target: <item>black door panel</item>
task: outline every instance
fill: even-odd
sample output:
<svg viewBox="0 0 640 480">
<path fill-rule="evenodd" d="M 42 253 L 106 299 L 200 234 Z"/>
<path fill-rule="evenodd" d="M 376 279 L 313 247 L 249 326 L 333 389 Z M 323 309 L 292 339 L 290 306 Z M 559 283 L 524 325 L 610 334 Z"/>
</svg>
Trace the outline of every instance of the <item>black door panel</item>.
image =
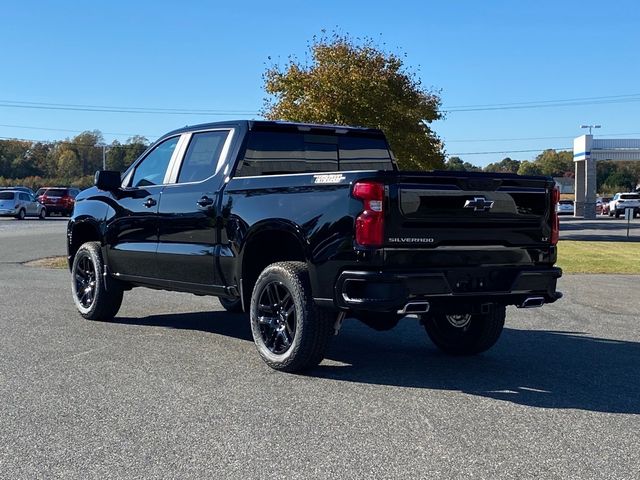
<svg viewBox="0 0 640 480">
<path fill-rule="evenodd" d="M 163 186 L 154 186 L 141 189 L 124 190 L 118 198 L 118 212 L 107 226 L 108 249 L 107 253 L 110 268 L 113 273 L 144 277 L 153 277 L 157 276 L 155 257 L 158 239 L 157 206 Z"/>
</svg>

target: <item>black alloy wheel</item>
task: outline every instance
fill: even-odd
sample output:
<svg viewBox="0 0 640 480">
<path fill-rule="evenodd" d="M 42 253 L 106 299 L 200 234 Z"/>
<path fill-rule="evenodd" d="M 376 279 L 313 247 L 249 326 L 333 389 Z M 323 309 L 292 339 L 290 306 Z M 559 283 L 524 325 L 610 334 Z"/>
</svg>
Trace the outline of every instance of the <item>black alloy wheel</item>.
<svg viewBox="0 0 640 480">
<path fill-rule="evenodd" d="M 288 261 L 275 263 L 266 267 L 259 276 L 252 291 L 250 310 L 250 321 L 253 339 L 259 354 L 268 366 L 277 370 L 289 372 L 297 372 L 314 367 L 321 362 L 333 332 L 334 314 L 317 306 L 313 300 L 307 265 L 303 262 Z"/>
<path fill-rule="evenodd" d="M 273 353 L 277 355 L 283 355 L 291 346 L 295 337 L 296 329 L 296 318 L 295 307 L 292 296 L 286 286 L 282 282 L 274 281 L 265 285 L 261 291 L 258 302 L 258 320 L 260 327 L 260 332 L 265 346 Z"/>
<path fill-rule="evenodd" d="M 78 303 L 84 308 L 89 309 L 92 305 L 95 298 L 96 288 L 96 272 L 94 263 L 89 255 L 82 254 L 75 266 L 73 274 L 73 280 L 75 283 L 75 287 L 74 292 Z"/>
<path fill-rule="evenodd" d="M 123 297 L 123 289 L 121 283 L 109 276 L 103 274 L 105 268 L 102 258 L 100 242 L 87 242 L 80 247 L 75 255 L 71 271 L 72 279 L 72 292 L 75 305 L 81 315 L 86 319 L 107 321 L 112 319 L 117 313 L 121 305 Z"/>
</svg>

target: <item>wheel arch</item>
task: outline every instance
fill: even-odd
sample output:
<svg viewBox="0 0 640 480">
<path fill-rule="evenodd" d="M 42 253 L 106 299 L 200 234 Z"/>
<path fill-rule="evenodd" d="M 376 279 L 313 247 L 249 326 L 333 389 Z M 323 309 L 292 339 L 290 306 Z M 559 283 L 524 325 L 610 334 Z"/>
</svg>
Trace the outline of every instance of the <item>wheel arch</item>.
<svg viewBox="0 0 640 480">
<path fill-rule="evenodd" d="M 245 310 L 247 311 L 254 286 L 260 274 L 265 267 L 273 263 L 283 261 L 297 261 L 308 262 L 310 249 L 300 227 L 292 222 L 282 219 L 275 219 L 261 222 L 253 226 L 246 236 L 241 248 L 237 267 L 236 276 L 241 286 L 241 292 Z"/>
<path fill-rule="evenodd" d="M 67 234 L 67 238 L 68 264 L 70 269 L 71 269 L 75 255 L 82 244 L 93 241 L 101 241 L 100 229 L 96 223 L 90 220 L 85 220 L 83 221 L 70 221 L 68 225 Z"/>
</svg>

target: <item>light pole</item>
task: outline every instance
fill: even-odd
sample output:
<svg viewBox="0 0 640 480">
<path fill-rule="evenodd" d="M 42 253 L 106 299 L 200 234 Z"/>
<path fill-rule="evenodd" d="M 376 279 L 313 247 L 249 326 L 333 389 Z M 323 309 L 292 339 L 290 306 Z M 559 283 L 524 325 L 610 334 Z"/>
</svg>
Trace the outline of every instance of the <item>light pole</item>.
<svg viewBox="0 0 640 480">
<path fill-rule="evenodd" d="M 589 135 L 593 134 L 592 133 L 592 129 L 597 129 L 601 128 L 601 125 L 581 125 L 580 128 L 583 129 L 589 129 Z"/>
</svg>

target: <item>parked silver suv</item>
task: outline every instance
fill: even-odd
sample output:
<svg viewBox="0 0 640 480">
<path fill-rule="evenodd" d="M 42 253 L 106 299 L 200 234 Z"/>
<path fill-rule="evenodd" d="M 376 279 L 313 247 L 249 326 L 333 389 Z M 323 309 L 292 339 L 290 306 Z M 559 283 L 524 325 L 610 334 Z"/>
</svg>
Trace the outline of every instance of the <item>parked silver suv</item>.
<svg viewBox="0 0 640 480">
<path fill-rule="evenodd" d="M 2 190 L 0 193 L 0 216 L 12 216 L 20 220 L 24 219 L 27 216 L 34 216 L 42 219 L 46 218 L 47 213 L 45 206 L 37 201 L 34 195 L 22 191 Z"/>
</svg>

